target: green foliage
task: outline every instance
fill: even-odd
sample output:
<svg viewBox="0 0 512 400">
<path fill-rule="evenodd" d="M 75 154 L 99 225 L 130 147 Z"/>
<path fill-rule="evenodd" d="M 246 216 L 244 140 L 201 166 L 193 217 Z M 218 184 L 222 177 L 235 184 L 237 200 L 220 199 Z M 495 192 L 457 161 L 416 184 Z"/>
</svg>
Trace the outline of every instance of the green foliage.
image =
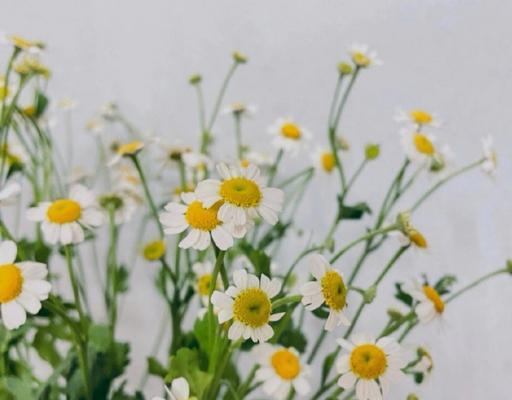
<svg viewBox="0 0 512 400">
<path fill-rule="evenodd" d="M 201 398 L 213 377 L 213 375 L 203 371 L 200 367 L 201 362 L 197 349 L 182 348 L 177 351 L 176 355 L 171 357 L 169 371 L 166 377 L 166 381 L 169 382 L 173 379 L 180 377 L 184 377 L 189 383 L 192 393 L 199 398 Z"/>
<path fill-rule="evenodd" d="M 411 307 L 413 303 L 413 298 L 408 294 L 404 292 L 401 288 L 402 283 L 395 283 L 395 291 L 396 289 L 395 298 L 397 299 L 408 306 Z"/>
<path fill-rule="evenodd" d="M 278 221 L 262 238 L 258 244 L 258 248 L 262 250 L 266 248 L 271 244 L 282 239 L 285 235 L 287 231 L 292 224 L 290 221 L 285 223 Z"/>
<path fill-rule="evenodd" d="M 249 243 L 245 242 L 241 245 L 241 249 L 248 258 L 253 266 L 257 276 L 264 274 L 271 278 L 271 272 L 270 268 L 271 260 L 269 256 L 262 250 L 254 249 Z"/>
<path fill-rule="evenodd" d="M 166 376 L 167 372 L 167 368 L 166 368 L 154 357 L 148 357 L 147 359 L 147 363 L 148 373 L 151 375 L 157 376 L 163 378 Z"/>
<path fill-rule="evenodd" d="M 361 202 L 356 204 L 352 206 L 348 206 L 342 203 L 343 199 L 339 197 L 339 213 L 338 217 L 340 220 L 344 219 L 357 220 L 361 219 L 365 214 L 372 214 L 372 210 L 366 202 Z"/>
<path fill-rule="evenodd" d="M 435 283 L 434 288 L 439 294 L 440 295 L 444 295 L 449 293 L 451 289 L 452 285 L 456 283 L 457 279 L 454 275 L 446 275 L 442 277 Z"/>
</svg>

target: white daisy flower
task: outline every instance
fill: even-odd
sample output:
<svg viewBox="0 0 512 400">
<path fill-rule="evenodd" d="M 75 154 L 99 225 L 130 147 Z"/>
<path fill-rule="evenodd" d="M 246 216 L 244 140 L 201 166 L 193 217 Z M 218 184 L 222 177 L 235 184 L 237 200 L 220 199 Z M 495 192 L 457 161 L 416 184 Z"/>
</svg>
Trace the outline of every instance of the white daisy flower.
<svg viewBox="0 0 512 400">
<path fill-rule="evenodd" d="M 419 108 L 418 108 L 407 111 L 401 109 L 397 109 L 394 118 L 395 121 L 401 123 L 406 123 L 411 124 L 419 130 L 422 126 L 429 126 L 437 128 L 441 125 L 441 122 L 436 114 L 433 114 Z"/>
<path fill-rule="evenodd" d="M 25 323 L 26 319 L 26 313 L 37 314 L 41 308 L 41 301 L 46 300 L 51 289 L 51 284 L 45 280 L 48 271 L 46 265 L 38 262 L 27 261 L 15 263 L 17 251 L 16 244 L 12 241 L 5 241 L 0 243 L 0 304 L 1 316 L 3 323 L 7 329 L 16 329 Z"/>
<path fill-rule="evenodd" d="M 0 43 L 5 44 L 9 44 L 13 46 L 30 54 L 38 54 L 44 49 L 45 45 L 43 42 L 39 41 L 26 39 L 17 35 L 8 35 L 0 32 Z"/>
<path fill-rule="evenodd" d="M 301 361 L 299 353 L 293 347 L 287 348 L 264 343 L 256 346 L 252 351 L 260 367 L 255 374 L 256 380 L 263 382 L 263 391 L 273 399 L 284 400 L 292 388 L 300 395 L 304 396 L 308 394 L 311 388 L 307 378 L 309 378 L 311 372 L 309 366 Z"/>
<path fill-rule="evenodd" d="M 119 145 L 115 151 L 115 154 L 108 163 L 107 166 L 112 166 L 116 164 L 124 157 L 134 156 L 140 152 L 145 146 L 144 142 L 138 140 Z"/>
<path fill-rule="evenodd" d="M 190 151 L 185 153 L 181 156 L 185 165 L 194 175 L 196 177 L 195 180 L 204 179 L 206 172 L 212 168 L 213 164 L 212 160 L 207 156 L 203 154 Z"/>
<path fill-rule="evenodd" d="M 362 68 L 366 68 L 372 66 L 377 66 L 382 65 L 382 61 L 377 57 L 377 52 L 369 49 L 369 46 L 365 44 L 353 44 L 349 49 L 349 53 L 353 61 L 356 66 Z"/>
<path fill-rule="evenodd" d="M 98 198 L 98 203 L 105 211 L 107 219 L 109 210 L 113 209 L 113 218 L 116 225 L 126 224 L 130 221 L 137 210 L 138 204 L 133 197 L 126 191 L 121 191 L 103 195 Z"/>
<path fill-rule="evenodd" d="M 334 155 L 331 150 L 323 147 L 317 147 L 315 151 L 312 155 L 312 160 L 315 170 L 322 174 L 329 175 L 333 172 L 336 166 L 335 159 Z"/>
<path fill-rule="evenodd" d="M 439 172 L 449 170 L 453 165 L 455 157 L 455 154 L 450 146 L 445 144 L 441 148 L 441 150 L 434 155 L 431 160 L 430 167 L 429 171 L 436 174 L 439 174 Z"/>
<path fill-rule="evenodd" d="M 340 357 L 336 363 L 337 372 L 341 375 L 336 384 L 347 391 L 355 386 L 356 396 L 358 400 L 382 400 L 384 394 L 388 391 L 389 383 L 398 380 L 404 376 L 401 370 L 406 364 L 403 350 L 399 343 L 393 338 L 389 337 L 382 337 L 376 341 L 373 337 L 360 334 L 358 335 L 353 335 L 350 341 L 343 339 L 338 339 L 339 345 L 349 352 Z"/>
<path fill-rule="evenodd" d="M 192 269 L 196 276 L 195 289 L 198 294 L 201 298 L 203 305 L 207 306 L 209 302 L 209 296 L 212 283 L 214 265 L 210 262 L 206 261 L 204 262 L 197 262 L 192 265 Z M 222 287 L 221 279 L 218 279 L 216 284 L 215 289 Z"/>
<path fill-rule="evenodd" d="M 401 138 L 401 142 L 404 152 L 410 161 L 419 164 L 426 164 L 430 165 L 434 156 L 436 155 L 437 151 L 435 145 L 436 138 L 432 135 L 419 132 L 412 132 L 409 130 L 404 130 L 400 132 Z"/>
<path fill-rule="evenodd" d="M 445 303 L 438 292 L 432 287 L 426 284 L 422 285 L 416 281 L 412 281 L 401 285 L 402 291 L 403 291 L 411 296 L 415 300 L 419 302 L 415 308 L 415 312 L 421 323 L 426 324 L 437 318 L 441 317 L 445 308 Z"/>
<path fill-rule="evenodd" d="M 230 320 L 234 320 L 228 331 L 228 338 L 231 340 L 237 340 L 242 337 L 246 340 L 250 338 L 255 342 L 266 342 L 273 336 L 274 332 L 269 323 L 277 321 L 286 313 L 278 313 L 272 314 L 272 306 L 271 299 L 279 293 L 282 285 L 275 279 L 270 280 L 266 275 L 261 275 L 260 279 L 256 276 L 252 274 L 248 274 L 246 270 L 238 270 L 233 273 L 234 286 L 230 286 L 225 292 L 214 291 L 211 300 L 212 304 L 220 309 L 218 316 L 219 322 L 222 324 Z"/>
<path fill-rule="evenodd" d="M 238 102 L 236 102 L 228 105 L 222 110 L 222 114 L 225 115 L 230 115 L 232 114 L 237 115 L 241 117 L 251 117 L 255 115 L 257 109 L 256 106 L 252 105 L 246 105 L 242 103 Z"/>
<path fill-rule="evenodd" d="M 274 136 L 272 143 L 276 148 L 292 155 L 296 155 L 305 145 L 312 136 L 308 130 L 294 122 L 292 118 L 288 117 L 289 118 L 278 118 L 274 124 L 269 127 L 269 134 Z"/>
<path fill-rule="evenodd" d="M 277 213 L 281 211 L 284 195 L 283 191 L 279 189 L 266 187 L 262 178 L 258 167 L 251 165 L 246 168 L 229 167 L 224 164 L 218 164 L 217 169 L 223 180 L 208 179 L 199 183 L 196 190 L 197 197 L 206 207 L 210 207 L 221 202 L 218 214 L 219 221 L 232 222 L 237 226 L 243 226 L 259 215 L 270 224 L 274 225 L 278 220 Z"/>
<path fill-rule="evenodd" d="M 234 241 L 233 237 L 239 238 L 244 236 L 247 230 L 246 226 L 242 227 L 235 227 L 231 222 L 224 222 L 219 219 L 219 212 L 222 202 L 218 201 L 208 207 L 205 206 L 203 202 L 199 200 L 195 193 L 186 192 L 181 194 L 181 198 L 185 204 L 176 203 L 174 202 L 168 203 L 165 207 L 166 212 L 160 213 L 160 220 L 164 228 L 164 232 L 171 235 L 181 233 L 188 229 L 188 234 L 179 242 L 179 247 L 184 248 L 193 248 L 199 250 L 205 250 L 210 244 L 212 239 L 219 249 L 225 250 L 233 246 Z"/>
<path fill-rule="evenodd" d="M 43 202 L 33 208 L 27 209 L 27 218 L 31 221 L 42 222 L 41 228 L 45 239 L 49 244 L 55 244 L 59 243 L 64 245 L 81 243 L 84 239 L 84 232 L 82 226 L 89 227 L 97 227 L 104 223 L 104 215 L 97 207 L 94 194 L 85 187 L 81 185 L 73 185 L 70 190 L 69 197 L 56 200 L 52 202 Z"/>
<path fill-rule="evenodd" d="M 11 182 L 7 184 L 0 190 L 0 206 L 6 206 L 12 204 L 13 199 L 18 196 L 21 192 L 21 187 L 19 183 L 15 182 Z"/>
<path fill-rule="evenodd" d="M 190 396 L 190 390 L 189 385 L 186 379 L 182 377 L 180 377 L 171 381 L 171 385 L 170 389 L 165 387 L 166 392 L 169 398 L 167 399 L 160 397 L 153 397 L 152 400 L 193 400 Z"/>
<path fill-rule="evenodd" d="M 424 235 L 417 229 L 413 226 L 411 220 L 409 212 L 403 212 L 398 215 L 397 219 L 398 229 L 390 232 L 389 233 L 390 236 L 395 237 L 402 247 L 412 245 L 416 248 L 421 249 L 426 249 L 428 246 L 428 242 Z"/>
<path fill-rule="evenodd" d="M 261 168 L 271 166 L 274 160 L 269 154 L 267 154 L 251 150 L 246 152 L 242 161 L 241 159 L 241 166 L 245 168 L 252 164 L 253 164 Z"/>
<path fill-rule="evenodd" d="M 318 254 L 314 254 L 309 257 L 310 261 L 310 272 L 316 280 L 304 284 L 301 289 L 302 298 L 302 302 L 306 307 L 306 309 L 311 311 L 317 309 L 325 303 L 329 309 L 329 315 L 325 323 L 325 329 L 330 332 L 340 325 L 349 326 L 350 322 L 343 312 L 347 304 L 346 299 L 348 291 L 345 282 L 341 273 L 332 267 L 322 255 Z"/>
<path fill-rule="evenodd" d="M 497 156 L 494 148 L 493 137 L 489 135 L 481 139 L 482 140 L 483 154 L 485 159 L 482 165 L 482 170 L 486 173 L 492 177 L 496 175 L 497 163 Z"/>
</svg>

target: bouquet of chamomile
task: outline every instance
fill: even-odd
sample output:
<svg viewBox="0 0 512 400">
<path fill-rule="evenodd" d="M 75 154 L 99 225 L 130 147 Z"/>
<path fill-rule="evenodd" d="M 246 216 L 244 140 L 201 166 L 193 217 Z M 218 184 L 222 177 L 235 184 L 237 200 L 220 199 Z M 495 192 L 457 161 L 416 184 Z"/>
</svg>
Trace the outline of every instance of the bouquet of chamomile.
<svg viewBox="0 0 512 400">
<path fill-rule="evenodd" d="M 512 261 L 464 286 L 457 287 L 455 275 L 428 276 L 416 270 L 417 279 L 392 282 L 386 279 L 407 251 L 426 251 L 429 242 L 414 223 L 414 213 L 442 187 L 460 175 L 479 168 L 493 177 L 497 163 L 491 137 L 482 139 L 483 152 L 462 165 L 457 165 L 448 146 L 437 142 L 433 134 L 440 123 L 438 116 L 419 108 L 397 111 L 398 146 L 404 148 L 403 162 L 387 166 L 395 170 L 391 183 L 375 182 L 382 195 L 356 203 L 347 200 L 363 174 L 379 164 L 380 145 L 372 142 L 360 149 L 351 149 L 347 138 L 338 133 L 343 113 L 357 82 L 381 63 L 375 52 L 356 44 L 333 72 L 333 100 L 326 102 L 326 128 L 317 128 L 315 138 L 300 122 L 286 116 L 270 124 L 268 153 L 255 151 L 244 140 L 243 121 L 254 113 L 254 107 L 238 103 L 225 106 L 230 83 L 249 58 L 236 51 L 214 101 L 206 103 L 199 73 L 188 78 L 198 100 L 198 135 L 185 145 L 139 131 L 114 102 L 104 106 L 84 126 L 96 146 L 86 150 L 95 173 L 89 174 L 72 162 L 78 141 L 69 127 L 68 115 L 76 103 L 68 99 L 52 103 L 47 90 L 52 71 L 44 63 L 45 43 L 12 35 L 2 38 L 8 52 L 0 79 L 0 399 L 31 400 L 169 399 L 182 400 L 292 399 L 296 398 L 378 400 L 388 397 L 389 387 L 408 380 L 420 385 L 433 370 L 435 356 L 422 346 L 402 345 L 415 330 L 442 317 L 450 303 L 491 277 L 512 272 Z M 119 339 L 118 322 L 121 302 L 131 295 L 133 268 L 137 262 L 154 272 L 154 291 L 163 298 L 158 335 L 153 339 L 144 325 L 130 334 L 146 336 L 154 348 L 139 379 L 125 373 L 131 361 L 129 344 Z M 301 207 L 314 176 L 329 175 L 335 212 L 325 230 L 307 235 L 297 224 L 297 214 L 308 211 Z M 374 315 L 375 328 L 362 333 L 357 323 L 379 298 L 380 285 L 393 286 L 396 298 L 385 313 Z M 232 156 L 216 157 L 215 123 L 221 113 L 232 119 Z M 429 188 L 400 210 L 396 206 L 422 175 L 429 175 Z M 283 169 L 283 162 L 313 145 L 312 157 L 297 170 Z M 362 282 L 359 278 L 369 256 L 386 248 L 383 253 Z M 339 225 L 360 223 L 359 234 L 353 237 L 339 236 Z M 161 380 L 160 392 L 147 394 L 146 384 L 149 377 Z M 287 249 L 294 257 L 278 264 L 279 252 Z M 56 109 L 63 117 L 66 136 L 55 122 Z M 346 161 L 348 151 L 360 160 L 355 166 Z M 360 253 L 353 265 L 343 256 Z M 91 312 L 92 302 L 100 303 L 101 312 Z M 91 270 L 95 280 L 84 279 Z M 407 399 L 419 398 L 412 392 Z"/>
</svg>

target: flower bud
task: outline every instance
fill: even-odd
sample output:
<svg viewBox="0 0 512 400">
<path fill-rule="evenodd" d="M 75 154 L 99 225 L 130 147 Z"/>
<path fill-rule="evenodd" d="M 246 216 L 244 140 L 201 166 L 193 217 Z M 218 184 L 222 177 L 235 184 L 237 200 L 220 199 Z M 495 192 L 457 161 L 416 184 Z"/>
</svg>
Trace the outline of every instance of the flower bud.
<svg viewBox="0 0 512 400">
<path fill-rule="evenodd" d="M 345 137 L 341 136 L 338 136 L 337 139 L 337 143 L 336 143 L 338 148 L 343 151 L 349 151 L 350 149 L 350 144 Z"/>
<path fill-rule="evenodd" d="M 200 83 L 202 80 L 202 76 L 199 74 L 194 74 L 189 77 L 189 82 L 191 85 L 195 85 Z"/>
<path fill-rule="evenodd" d="M 412 393 L 408 395 L 406 400 L 419 400 L 419 397 L 415 394 Z"/>
<path fill-rule="evenodd" d="M 366 304 L 368 304 L 372 303 L 376 296 L 377 292 L 377 286 L 373 285 L 366 289 L 363 295 L 363 299 Z"/>
<path fill-rule="evenodd" d="M 380 145 L 376 144 L 370 144 L 372 143 L 365 145 L 365 156 L 366 160 L 373 160 L 379 157 L 380 151 Z"/>
<path fill-rule="evenodd" d="M 349 75 L 353 72 L 353 68 L 352 65 L 346 62 L 342 62 L 338 64 L 338 70 L 340 74 L 345 75 Z"/>
<path fill-rule="evenodd" d="M 389 308 L 387 311 L 388 316 L 393 320 L 400 320 L 402 317 L 403 319 L 403 314 L 398 310 L 393 308 Z"/>
<path fill-rule="evenodd" d="M 507 264 L 506 265 L 507 270 L 511 275 L 512 273 L 512 260 L 507 260 Z"/>
<path fill-rule="evenodd" d="M 145 245 L 143 252 L 144 258 L 149 261 L 155 261 L 161 258 L 165 253 L 165 244 L 163 240 L 158 240 L 149 243 Z"/>
<path fill-rule="evenodd" d="M 237 51 L 235 51 L 232 55 L 233 58 L 236 63 L 241 64 L 247 63 L 248 59 L 245 55 Z"/>
</svg>

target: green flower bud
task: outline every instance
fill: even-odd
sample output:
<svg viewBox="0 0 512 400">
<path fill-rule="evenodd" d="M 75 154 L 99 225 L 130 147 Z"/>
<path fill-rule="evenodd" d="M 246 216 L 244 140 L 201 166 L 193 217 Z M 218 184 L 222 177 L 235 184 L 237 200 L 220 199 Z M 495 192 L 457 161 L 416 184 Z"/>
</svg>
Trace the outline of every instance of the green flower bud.
<svg viewBox="0 0 512 400">
<path fill-rule="evenodd" d="M 431 158 L 430 172 L 438 172 L 444 169 L 446 163 L 443 156 L 441 154 L 437 153 Z"/>
<path fill-rule="evenodd" d="M 352 65 L 346 62 L 342 62 L 338 64 L 338 69 L 339 73 L 345 75 L 350 75 L 353 71 L 353 69 Z"/>
<path fill-rule="evenodd" d="M 189 81 L 190 84 L 193 85 L 199 84 L 202 80 L 202 76 L 199 74 L 194 74 L 190 76 Z"/>
<path fill-rule="evenodd" d="M 403 314 L 398 310 L 397 309 L 389 308 L 387 311 L 388 316 L 393 320 L 400 320 L 402 317 L 403 319 Z"/>
<path fill-rule="evenodd" d="M 345 137 L 341 136 L 340 136 L 338 137 L 337 138 L 337 143 L 336 143 L 338 148 L 343 151 L 349 151 L 350 149 L 350 144 Z"/>
<path fill-rule="evenodd" d="M 406 400 L 419 400 L 419 397 L 415 394 L 411 393 L 413 394 L 410 394 L 408 395 Z"/>
<path fill-rule="evenodd" d="M 372 160 L 377 159 L 380 153 L 380 145 L 376 144 L 370 144 L 372 143 L 365 145 L 365 156 L 366 160 Z"/>
<path fill-rule="evenodd" d="M 243 64 L 247 62 L 248 60 L 247 56 L 237 51 L 235 51 L 232 55 L 235 62 L 241 64 Z"/>
<path fill-rule="evenodd" d="M 511 275 L 512 273 L 512 260 L 507 260 L 507 264 L 506 266 L 507 270 Z"/>
<path fill-rule="evenodd" d="M 368 304 L 372 303 L 376 296 L 377 292 L 377 288 L 374 284 L 367 289 L 366 290 L 363 295 L 363 299 L 366 304 Z"/>
</svg>

